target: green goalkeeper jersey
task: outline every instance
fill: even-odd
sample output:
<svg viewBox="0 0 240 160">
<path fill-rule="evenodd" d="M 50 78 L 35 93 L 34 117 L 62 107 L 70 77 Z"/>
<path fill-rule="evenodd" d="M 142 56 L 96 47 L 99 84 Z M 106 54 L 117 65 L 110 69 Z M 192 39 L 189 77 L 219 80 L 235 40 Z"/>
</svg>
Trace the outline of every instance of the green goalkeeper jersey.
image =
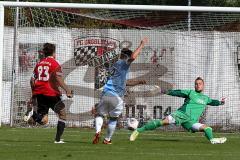
<svg viewBox="0 0 240 160">
<path fill-rule="evenodd" d="M 207 96 L 194 90 L 169 90 L 167 93 L 167 95 L 175 96 L 185 98 L 184 103 L 178 110 L 179 111 L 189 116 L 191 120 L 197 122 L 205 109 L 206 105 L 217 106 L 221 105 L 221 103 L 219 100 L 215 100 L 211 99 Z"/>
</svg>

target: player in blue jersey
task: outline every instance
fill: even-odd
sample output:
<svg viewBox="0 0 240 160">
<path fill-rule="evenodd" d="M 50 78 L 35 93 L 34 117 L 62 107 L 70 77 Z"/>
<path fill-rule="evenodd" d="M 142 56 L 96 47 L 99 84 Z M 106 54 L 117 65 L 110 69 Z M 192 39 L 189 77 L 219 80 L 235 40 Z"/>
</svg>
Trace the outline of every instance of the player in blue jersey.
<svg viewBox="0 0 240 160">
<path fill-rule="evenodd" d="M 147 43 L 148 39 L 144 38 L 141 42 L 137 49 L 133 52 L 131 50 L 127 49 L 122 49 L 121 52 L 119 59 L 115 62 L 111 68 L 111 75 L 108 80 L 106 84 L 104 85 L 102 94 L 99 105 L 96 108 L 97 113 L 95 119 L 95 125 L 96 133 L 93 140 L 93 144 L 97 144 L 98 143 L 100 138 L 101 130 L 103 123 L 103 117 L 108 116 L 109 120 L 108 123 L 108 128 L 106 137 L 104 139 L 103 143 L 106 144 L 111 144 L 111 140 L 112 136 L 113 135 L 117 124 L 117 120 L 123 109 L 123 98 L 125 93 L 125 89 L 126 85 L 132 86 L 140 84 L 144 84 L 145 82 L 144 80 L 134 81 L 127 81 L 127 74 L 128 74 L 131 63 L 135 60 L 140 53 L 145 44 Z"/>
</svg>

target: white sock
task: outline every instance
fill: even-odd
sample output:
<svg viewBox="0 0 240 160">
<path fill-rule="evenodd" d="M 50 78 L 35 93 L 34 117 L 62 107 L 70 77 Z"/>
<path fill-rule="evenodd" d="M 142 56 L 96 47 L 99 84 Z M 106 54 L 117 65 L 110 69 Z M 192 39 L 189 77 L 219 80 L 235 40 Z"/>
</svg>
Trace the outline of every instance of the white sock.
<svg viewBox="0 0 240 160">
<path fill-rule="evenodd" d="M 117 120 L 109 120 L 108 124 L 108 128 L 107 135 L 105 139 L 109 141 L 111 140 L 112 136 L 114 133 L 116 128 L 117 122 Z"/>
<path fill-rule="evenodd" d="M 103 124 L 103 118 L 100 116 L 99 116 L 95 118 L 95 125 L 96 133 L 100 132 Z"/>
</svg>

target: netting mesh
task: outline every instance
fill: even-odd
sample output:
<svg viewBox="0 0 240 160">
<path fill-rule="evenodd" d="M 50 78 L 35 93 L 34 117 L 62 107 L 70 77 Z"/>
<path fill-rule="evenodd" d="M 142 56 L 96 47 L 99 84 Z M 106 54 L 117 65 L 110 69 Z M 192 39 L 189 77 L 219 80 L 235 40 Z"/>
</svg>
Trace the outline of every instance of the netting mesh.
<svg viewBox="0 0 240 160">
<path fill-rule="evenodd" d="M 105 84 L 109 74 L 108 69 L 115 61 L 121 49 L 127 44 L 134 51 L 143 36 L 149 37 L 149 41 L 138 58 L 131 66 L 129 78 L 134 80 L 143 79 L 147 81 L 147 85 L 131 87 L 127 87 L 124 110 L 118 125 L 123 126 L 127 117 L 137 117 L 143 123 L 150 119 L 162 118 L 174 111 L 183 104 L 183 99 L 160 94 L 154 91 L 154 86 L 158 86 L 162 89 L 170 88 L 171 84 L 175 84 L 174 88 L 185 89 L 193 89 L 195 77 L 202 76 L 206 82 L 205 93 L 214 99 L 219 99 L 224 96 L 228 97 L 226 105 L 219 107 L 208 107 L 200 120 L 220 130 L 231 131 L 239 129 L 240 116 L 236 113 L 239 113 L 239 100 L 240 96 L 239 83 L 238 51 L 240 35 L 237 29 L 240 13 L 191 13 L 191 31 L 188 31 L 188 12 L 129 11 L 119 10 L 88 10 L 49 8 L 19 8 L 19 19 L 17 33 L 17 46 L 16 61 L 14 67 L 16 78 L 12 80 L 13 46 L 13 38 L 14 28 L 11 20 L 4 28 L 4 86 L 3 123 L 9 124 L 12 120 L 14 126 L 26 126 L 23 118 L 31 93 L 29 81 L 33 68 L 42 55 L 42 43 L 50 42 L 55 44 L 57 49 L 57 59 L 62 66 L 66 83 L 73 89 L 75 95 L 73 99 L 65 101 L 68 118 L 67 123 L 69 127 L 79 126 L 84 127 L 93 127 L 93 116 L 91 112 L 92 108 L 98 104 L 101 91 L 101 87 Z M 55 126 L 57 119 L 56 115 L 50 110 L 49 115 L 49 126 Z M 15 19 L 16 8 L 6 8 L 7 12 Z M 14 98 L 10 92 L 14 85 Z M 167 129 L 180 129 L 177 127 L 170 127 Z"/>
<path fill-rule="evenodd" d="M 118 24 L 124 25 L 128 27 L 132 27 L 145 29 L 172 30 L 188 30 L 188 12 L 167 12 L 145 11 L 113 10 L 87 10 L 83 11 L 78 9 L 50 9 L 61 15 L 67 15 L 69 14 L 76 17 L 81 18 L 87 17 L 93 20 L 100 20 Z M 227 13 L 205 12 L 199 12 L 195 13 L 193 12 L 190 17 L 191 19 L 191 30 L 218 30 L 222 27 L 226 25 L 230 26 L 235 23 L 239 22 L 240 14 L 238 13 Z M 72 20 L 66 19 L 65 24 L 70 22 Z M 50 11 L 45 10 L 46 13 Z M 73 18 L 72 21 L 73 23 Z"/>
</svg>

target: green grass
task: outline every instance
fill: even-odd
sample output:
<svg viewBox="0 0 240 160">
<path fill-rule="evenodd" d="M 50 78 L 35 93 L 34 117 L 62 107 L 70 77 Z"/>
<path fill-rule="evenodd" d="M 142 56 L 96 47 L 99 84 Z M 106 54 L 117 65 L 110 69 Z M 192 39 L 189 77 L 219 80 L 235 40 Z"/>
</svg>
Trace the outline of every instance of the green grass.
<svg viewBox="0 0 240 160">
<path fill-rule="evenodd" d="M 86 129 L 66 129 L 63 137 L 67 143 L 63 144 L 53 144 L 53 138 L 55 134 L 55 129 L 37 128 L 12 128 L 2 127 L 0 130 L 0 160 L 58 160 L 62 159 L 67 160 L 121 160 L 194 160 L 240 160 L 240 154 L 239 150 L 240 146 L 240 138 L 239 134 L 216 134 L 216 136 L 225 136 L 229 139 L 225 144 L 219 145 L 213 145 L 209 143 L 201 133 L 197 133 L 193 134 L 184 132 L 177 133 L 171 132 L 161 132 L 159 131 L 142 133 L 135 142 L 129 142 L 128 139 L 130 132 L 125 130 L 118 130 L 113 138 L 113 145 L 105 145 L 101 143 L 96 145 L 91 144 L 91 142 L 94 131 Z"/>
</svg>

